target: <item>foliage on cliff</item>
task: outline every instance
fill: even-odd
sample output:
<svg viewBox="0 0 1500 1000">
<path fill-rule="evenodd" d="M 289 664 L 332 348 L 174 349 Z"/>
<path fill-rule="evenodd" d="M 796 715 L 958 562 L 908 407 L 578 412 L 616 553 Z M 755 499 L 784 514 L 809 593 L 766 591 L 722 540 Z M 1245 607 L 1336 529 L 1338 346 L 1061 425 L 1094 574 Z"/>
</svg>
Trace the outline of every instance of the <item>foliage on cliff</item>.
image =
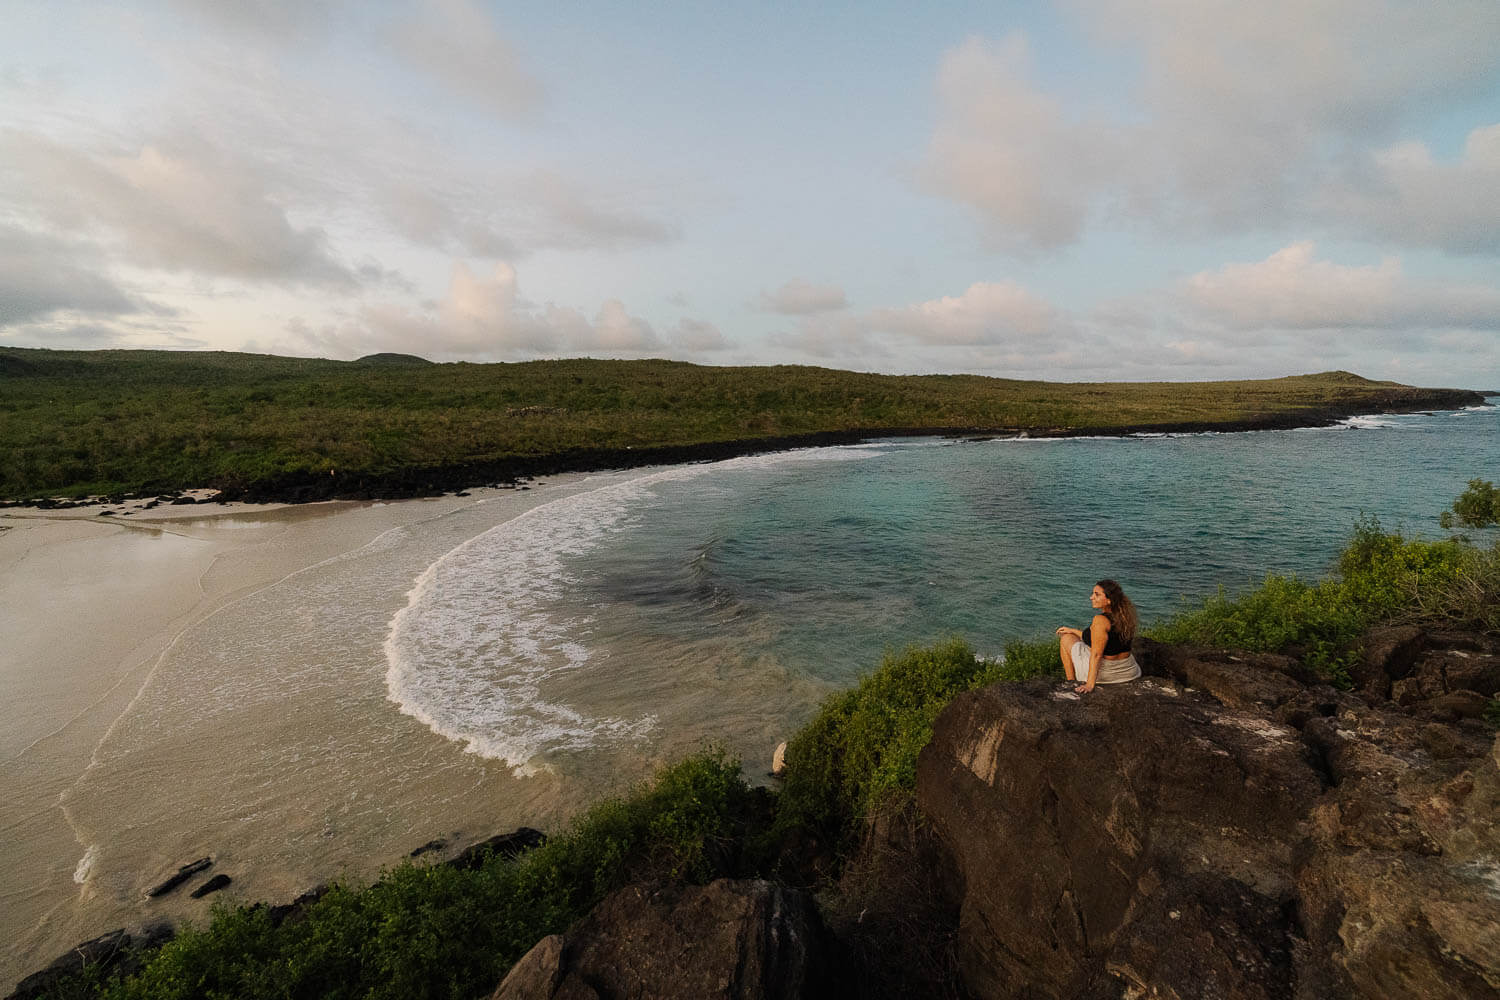
<svg viewBox="0 0 1500 1000">
<path fill-rule="evenodd" d="M 1258 588 L 1233 598 L 1222 590 L 1195 608 L 1189 608 L 1150 629 L 1148 635 L 1162 642 L 1241 648 L 1254 651 L 1291 652 L 1337 684 L 1348 685 L 1347 666 L 1359 655 L 1357 640 L 1375 622 L 1394 620 L 1446 620 L 1487 630 L 1500 629 L 1500 610 L 1492 600 L 1500 573 L 1500 548 L 1485 551 L 1461 539 L 1427 541 L 1384 532 L 1374 518 L 1359 523 L 1339 560 L 1336 576 L 1315 583 L 1271 573 Z"/>
</svg>

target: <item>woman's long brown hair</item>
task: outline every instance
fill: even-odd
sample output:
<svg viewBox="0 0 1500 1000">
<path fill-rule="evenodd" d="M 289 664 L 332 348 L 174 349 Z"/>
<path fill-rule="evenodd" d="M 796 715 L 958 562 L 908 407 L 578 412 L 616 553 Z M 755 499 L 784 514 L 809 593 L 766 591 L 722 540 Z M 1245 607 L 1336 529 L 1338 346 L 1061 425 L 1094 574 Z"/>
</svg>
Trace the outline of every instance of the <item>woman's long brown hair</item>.
<svg viewBox="0 0 1500 1000">
<path fill-rule="evenodd" d="M 1125 594 L 1119 583 L 1111 579 L 1102 579 L 1095 584 L 1102 590 L 1110 605 L 1109 612 L 1112 630 L 1122 640 L 1127 642 L 1133 639 L 1138 625 L 1138 615 L 1135 606 Z"/>
</svg>

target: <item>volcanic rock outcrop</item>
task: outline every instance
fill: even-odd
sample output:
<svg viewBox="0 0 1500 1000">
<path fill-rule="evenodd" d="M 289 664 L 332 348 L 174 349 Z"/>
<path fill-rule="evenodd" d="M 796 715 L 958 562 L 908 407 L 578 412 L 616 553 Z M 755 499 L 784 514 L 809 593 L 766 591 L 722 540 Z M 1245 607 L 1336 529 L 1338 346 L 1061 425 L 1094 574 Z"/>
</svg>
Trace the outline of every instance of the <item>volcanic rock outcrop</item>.
<svg viewBox="0 0 1500 1000">
<path fill-rule="evenodd" d="M 1500 997 L 1500 744 L 1487 724 L 1435 702 L 1461 688 L 1428 692 L 1417 712 L 1383 700 L 1378 664 L 1366 670 L 1361 696 L 1316 685 L 1291 658 L 1142 644 L 1136 648 L 1148 677 L 1079 697 L 1070 686 L 1043 681 L 994 686 L 963 695 L 944 711 L 918 764 L 918 801 L 949 855 L 959 894 L 958 965 L 964 988 L 976 997 L 1117 998 Z M 1485 675 L 1486 653 L 1457 658 L 1409 636 L 1394 642 L 1396 670 L 1424 676 L 1417 663 L 1441 662 L 1441 676 Z"/>
<path fill-rule="evenodd" d="M 625 887 L 607 898 L 565 934 L 546 937 L 519 961 L 493 995 L 494 1000 L 604 1000 L 608 998 L 653 998 L 657 1000 L 796 1000 L 838 996 L 837 965 L 815 908 L 807 895 L 766 881 L 721 879 L 706 886 L 671 884 Z"/>
</svg>

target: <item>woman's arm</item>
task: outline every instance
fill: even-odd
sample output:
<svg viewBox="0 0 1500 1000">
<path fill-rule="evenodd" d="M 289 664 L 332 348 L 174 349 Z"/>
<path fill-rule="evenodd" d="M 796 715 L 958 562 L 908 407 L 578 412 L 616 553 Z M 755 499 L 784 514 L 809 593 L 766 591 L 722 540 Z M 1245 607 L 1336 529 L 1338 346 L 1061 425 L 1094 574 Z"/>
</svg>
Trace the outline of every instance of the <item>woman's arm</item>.
<svg viewBox="0 0 1500 1000">
<path fill-rule="evenodd" d="M 1090 625 L 1090 662 L 1086 681 L 1076 689 L 1080 692 L 1087 693 L 1094 689 L 1100 664 L 1107 641 L 1107 635 L 1111 624 L 1109 619 L 1102 615 L 1096 615 Z"/>
</svg>

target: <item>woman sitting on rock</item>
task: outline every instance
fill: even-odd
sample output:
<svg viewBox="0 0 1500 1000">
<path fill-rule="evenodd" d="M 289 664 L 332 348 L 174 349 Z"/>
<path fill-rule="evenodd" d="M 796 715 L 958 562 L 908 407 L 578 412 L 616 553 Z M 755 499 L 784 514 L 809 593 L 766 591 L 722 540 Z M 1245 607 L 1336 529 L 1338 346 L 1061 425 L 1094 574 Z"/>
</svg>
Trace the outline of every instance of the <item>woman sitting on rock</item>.
<svg viewBox="0 0 1500 1000">
<path fill-rule="evenodd" d="M 1097 612 L 1088 628 L 1081 630 L 1065 626 L 1056 629 L 1060 639 L 1060 655 L 1067 679 L 1071 681 L 1083 680 L 1074 687 L 1079 694 L 1092 691 L 1095 685 L 1127 682 L 1139 678 L 1141 671 L 1131 651 L 1131 644 L 1138 622 L 1136 609 L 1117 582 L 1111 579 L 1100 580 L 1093 588 L 1089 602 Z"/>
</svg>

